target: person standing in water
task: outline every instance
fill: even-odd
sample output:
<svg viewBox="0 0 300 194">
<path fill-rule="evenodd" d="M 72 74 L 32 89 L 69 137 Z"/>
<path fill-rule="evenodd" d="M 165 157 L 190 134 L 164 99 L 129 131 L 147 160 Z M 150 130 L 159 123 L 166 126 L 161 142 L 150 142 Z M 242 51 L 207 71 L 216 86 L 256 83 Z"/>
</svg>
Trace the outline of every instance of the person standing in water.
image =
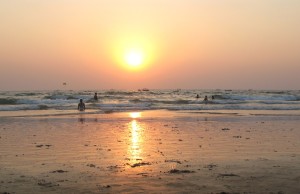
<svg viewBox="0 0 300 194">
<path fill-rule="evenodd" d="M 78 105 L 78 110 L 80 111 L 84 111 L 85 109 L 85 104 L 81 98 L 80 101 Z"/>
<path fill-rule="evenodd" d="M 96 100 L 97 102 L 98 98 L 97 93 L 95 93 L 94 96 L 94 100 Z"/>
<path fill-rule="evenodd" d="M 206 101 L 208 101 L 208 97 L 206 96 L 205 95 L 204 101 L 208 102 Z"/>
</svg>

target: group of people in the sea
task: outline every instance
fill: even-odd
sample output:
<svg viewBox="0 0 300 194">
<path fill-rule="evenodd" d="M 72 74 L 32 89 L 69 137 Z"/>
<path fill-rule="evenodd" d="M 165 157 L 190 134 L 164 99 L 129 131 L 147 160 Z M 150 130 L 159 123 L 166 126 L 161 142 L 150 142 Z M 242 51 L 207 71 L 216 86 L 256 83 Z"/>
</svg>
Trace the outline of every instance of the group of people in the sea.
<svg viewBox="0 0 300 194">
<path fill-rule="evenodd" d="M 80 111 L 84 111 L 85 109 L 85 102 L 84 104 L 83 99 L 80 99 L 80 101 L 78 105 L 78 110 Z M 94 98 L 95 101 L 98 101 L 98 98 L 97 93 L 95 93 L 93 98 Z"/>
<path fill-rule="evenodd" d="M 85 109 L 85 102 L 84 104 L 83 99 L 80 99 L 80 101 L 78 105 L 78 110 L 80 111 L 84 111 Z M 98 101 L 98 98 L 97 93 L 95 93 L 93 98 L 94 98 L 95 101 Z M 208 98 L 209 97 L 205 96 L 203 101 L 206 102 L 208 102 Z M 199 99 L 200 98 L 199 94 L 197 94 L 196 97 L 196 99 Z M 213 96 L 210 98 L 213 100 L 216 98 Z"/>
<path fill-rule="evenodd" d="M 203 100 L 203 101 L 207 102 L 208 100 L 208 99 L 207 95 L 206 95 Z M 197 99 L 200 98 L 199 94 L 197 94 L 196 97 Z M 213 96 L 212 95 L 211 100 L 214 100 L 216 98 Z"/>
</svg>

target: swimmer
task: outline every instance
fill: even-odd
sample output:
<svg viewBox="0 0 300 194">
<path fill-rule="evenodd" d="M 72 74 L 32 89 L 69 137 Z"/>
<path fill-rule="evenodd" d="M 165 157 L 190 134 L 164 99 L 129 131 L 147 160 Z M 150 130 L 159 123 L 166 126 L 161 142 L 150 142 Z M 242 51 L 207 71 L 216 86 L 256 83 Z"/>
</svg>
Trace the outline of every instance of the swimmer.
<svg viewBox="0 0 300 194">
<path fill-rule="evenodd" d="M 97 93 L 95 93 L 94 98 L 94 100 L 98 101 L 96 100 L 98 100 Z"/>
<path fill-rule="evenodd" d="M 196 97 L 197 99 L 200 98 L 199 94 L 197 94 Z"/>
<path fill-rule="evenodd" d="M 82 99 L 80 99 L 80 101 L 78 105 L 78 110 L 80 111 L 84 111 L 85 109 L 85 104 L 84 104 Z"/>
<path fill-rule="evenodd" d="M 204 101 L 208 101 L 208 97 L 206 96 L 205 95 Z"/>
</svg>

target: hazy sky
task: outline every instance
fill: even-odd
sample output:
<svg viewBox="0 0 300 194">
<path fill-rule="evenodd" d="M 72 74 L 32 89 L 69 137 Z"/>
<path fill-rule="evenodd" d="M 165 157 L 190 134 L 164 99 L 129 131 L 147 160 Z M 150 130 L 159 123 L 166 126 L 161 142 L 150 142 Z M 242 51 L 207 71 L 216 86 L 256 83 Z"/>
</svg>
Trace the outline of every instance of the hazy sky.
<svg viewBox="0 0 300 194">
<path fill-rule="evenodd" d="M 0 90 L 63 89 L 62 83 L 66 81 L 68 89 L 136 89 L 140 88 L 161 89 L 175 88 L 200 89 L 300 89 L 300 0 L 85 0 L 53 0 L 49 1 L 33 0 L 0 0 Z M 132 48 L 136 48 L 143 52 L 143 65 L 140 69 L 134 70 L 125 67 L 124 54 Z"/>
</svg>

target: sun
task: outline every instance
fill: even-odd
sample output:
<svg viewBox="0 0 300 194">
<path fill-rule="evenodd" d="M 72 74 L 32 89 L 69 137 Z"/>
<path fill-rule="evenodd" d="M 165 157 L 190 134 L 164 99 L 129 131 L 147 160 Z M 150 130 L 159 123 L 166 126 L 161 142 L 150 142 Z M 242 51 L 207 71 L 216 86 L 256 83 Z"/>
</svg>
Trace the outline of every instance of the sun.
<svg viewBox="0 0 300 194">
<path fill-rule="evenodd" d="M 132 68 L 136 68 L 141 66 L 143 64 L 144 56 L 142 52 L 137 50 L 131 50 L 127 52 L 126 51 L 124 58 L 127 65 Z"/>
<path fill-rule="evenodd" d="M 127 38 L 126 35 L 122 34 L 109 44 L 111 44 L 111 58 L 113 63 L 118 67 L 123 70 L 127 72 L 133 73 L 135 74 L 147 71 L 154 66 L 159 52 L 158 51 L 155 43 L 156 41 L 149 38 L 142 37 L 138 35 L 133 36 L 129 34 Z"/>
</svg>

